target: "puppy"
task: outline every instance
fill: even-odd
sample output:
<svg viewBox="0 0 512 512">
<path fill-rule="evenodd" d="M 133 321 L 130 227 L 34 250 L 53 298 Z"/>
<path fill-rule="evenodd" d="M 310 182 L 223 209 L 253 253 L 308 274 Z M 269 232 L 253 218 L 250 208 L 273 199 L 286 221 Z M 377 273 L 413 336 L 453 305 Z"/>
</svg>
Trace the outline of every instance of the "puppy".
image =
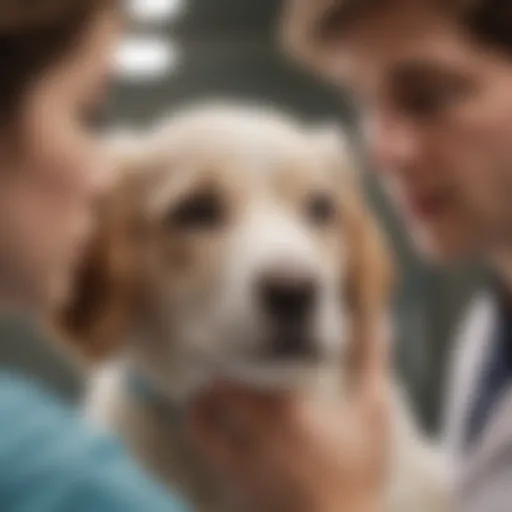
<svg viewBox="0 0 512 512">
<path fill-rule="evenodd" d="M 87 411 L 94 420 L 119 433 L 147 468 L 168 484 L 179 487 L 201 511 L 233 510 L 232 496 L 188 443 L 183 420 L 188 399 L 201 387 L 220 377 L 238 380 L 246 384 L 340 398 L 358 361 L 361 347 L 386 333 L 390 285 L 390 268 L 384 245 L 359 193 L 354 174 L 356 167 L 348 145 L 337 131 L 309 127 L 272 110 L 217 103 L 185 110 L 120 150 L 121 180 L 103 206 L 97 235 L 77 280 L 75 298 L 58 317 L 59 328 L 80 352 L 102 366 L 92 377 Z M 447 504 L 445 467 L 415 427 L 401 397 L 393 405 L 393 466 L 390 470 L 390 512 L 442 512 Z"/>
</svg>

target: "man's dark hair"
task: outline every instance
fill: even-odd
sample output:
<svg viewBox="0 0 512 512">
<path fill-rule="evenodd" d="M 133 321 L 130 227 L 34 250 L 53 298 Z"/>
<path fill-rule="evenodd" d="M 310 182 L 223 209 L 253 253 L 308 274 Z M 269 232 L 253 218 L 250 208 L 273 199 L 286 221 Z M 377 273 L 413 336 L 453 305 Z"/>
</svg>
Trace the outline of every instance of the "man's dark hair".
<svg viewBox="0 0 512 512">
<path fill-rule="evenodd" d="M 501 51 L 512 53 L 512 0 L 432 0 L 430 1 L 455 19 L 473 36 L 484 43 L 495 47 Z M 310 35 L 318 42 L 325 41 L 336 37 L 347 27 L 368 15 L 392 7 L 396 0 L 333 0 L 318 17 Z"/>
<path fill-rule="evenodd" d="M 16 117 L 28 89 L 44 72 L 46 68 L 53 65 L 66 55 L 87 29 L 89 21 L 97 12 L 114 0 L 42 0 L 29 2 L 18 0 L 0 0 L 0 130 Z"/>
</svg>

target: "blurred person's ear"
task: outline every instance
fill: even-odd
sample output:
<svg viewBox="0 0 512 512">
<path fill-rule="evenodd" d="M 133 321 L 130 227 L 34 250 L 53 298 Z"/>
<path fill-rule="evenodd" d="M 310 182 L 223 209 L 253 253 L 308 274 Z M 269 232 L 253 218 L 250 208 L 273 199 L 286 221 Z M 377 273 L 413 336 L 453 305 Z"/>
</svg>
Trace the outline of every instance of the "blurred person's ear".
<svg viewBox="0 0 512 512">
<path fill-rule="evenodd" d="M 297 62 L 306 65 L 314 71 L 322 71 L 324 67 L 322 61 L 321 56 L 315 35 L 315 30 L 318 22 L 327 10 L 331 8 L 335 5 L 337 0 L 285 0 L 283 3 L 283 8 L 278 31 L 279 44 L 285 54 Z"/>
</svg>

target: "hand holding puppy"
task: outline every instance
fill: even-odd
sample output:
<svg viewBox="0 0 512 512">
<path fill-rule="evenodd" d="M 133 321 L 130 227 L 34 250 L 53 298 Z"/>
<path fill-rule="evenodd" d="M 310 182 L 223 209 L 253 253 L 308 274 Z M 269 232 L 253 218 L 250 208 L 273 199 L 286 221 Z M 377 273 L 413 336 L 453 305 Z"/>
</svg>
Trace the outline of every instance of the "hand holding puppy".
<svg viewBox="0 0 512 512">
<path fill-rule="evenodd" d="M 199 399 L 192 415 L 193 434 L 201 449 L 242 493 L 245 509 L 303 512 L 378 512 L 384 509 L 385 468 L 387 460 L 388 432 L 388 382 L 383 345 L 376 345 L 368 350 L 358 376 L 358 386 L 336 408 L 322 403 L 302 400 L 295 397 L 271 395 L 239 388 L 231 385 L 219 385 Z M 233 419 L 232 428 L 217 422 L 219 409 Z"/>
</svg>

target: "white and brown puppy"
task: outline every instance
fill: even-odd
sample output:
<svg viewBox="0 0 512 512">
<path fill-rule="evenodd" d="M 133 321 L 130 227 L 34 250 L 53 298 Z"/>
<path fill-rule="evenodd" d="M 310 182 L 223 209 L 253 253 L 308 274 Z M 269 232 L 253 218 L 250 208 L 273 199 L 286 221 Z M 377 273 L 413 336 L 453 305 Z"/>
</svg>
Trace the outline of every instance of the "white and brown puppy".
<svg viewBox="0 0 512 512">
<path fill-rule="evenodd" d="M 389 299 L 389 271 L 387 257 L 375 226 L 357 190 L 351 153 L 336 132 L 313 129 L 273 111 L 230 105 L 209 105 L 185 111 L 124 149 L 123 178 L 105 204 L 97 237 L 78 279 L 75 300 L 60 318 L 61 327 L 83 352 L 95 360 L 110 361 L 93 376 L 88 408 L 91 417 L 121 434 L 138 457 L 165 482 L 181 488 L 201 510 L 228 510 L 225 490 L 191 448 L 180 420 L 189 396 L 216 377 L 239 379 L 256 386 L 286 386 L 302 393 L 337 396 L 343 393 L 344 381 L 357 361 L 357 350 L 369 338 L 383 334 Z M 393 467 L 390 471 L 390 511 L 440 512 L 445 509 L 445 469 L 418 433 L 399 398 L 393 411 L 394 437 Z"/>
</svg>

